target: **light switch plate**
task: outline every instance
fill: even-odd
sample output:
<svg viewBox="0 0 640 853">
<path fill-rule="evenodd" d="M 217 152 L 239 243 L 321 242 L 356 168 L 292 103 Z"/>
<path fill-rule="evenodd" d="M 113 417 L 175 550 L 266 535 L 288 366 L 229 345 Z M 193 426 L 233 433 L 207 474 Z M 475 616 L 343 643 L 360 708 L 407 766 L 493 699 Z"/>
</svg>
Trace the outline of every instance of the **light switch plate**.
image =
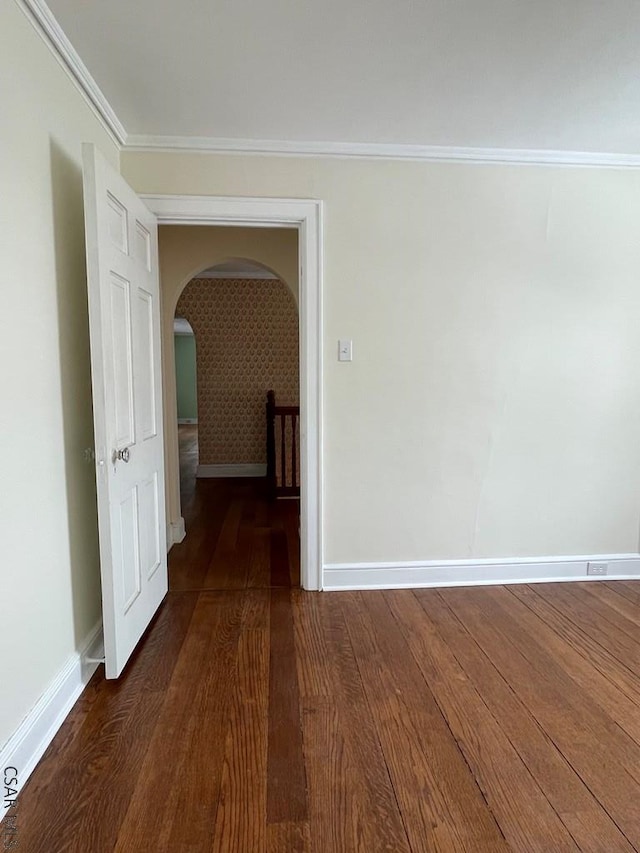
<svg viewBox="0 0 640 853">
<path fill-rule="evenodd" d="M 352 340 L 345 340 L 341 339 L 339 342 L 339 354 L 338 352 L 339 361 L 352 361 L 353 355 Z"/>
</svg>

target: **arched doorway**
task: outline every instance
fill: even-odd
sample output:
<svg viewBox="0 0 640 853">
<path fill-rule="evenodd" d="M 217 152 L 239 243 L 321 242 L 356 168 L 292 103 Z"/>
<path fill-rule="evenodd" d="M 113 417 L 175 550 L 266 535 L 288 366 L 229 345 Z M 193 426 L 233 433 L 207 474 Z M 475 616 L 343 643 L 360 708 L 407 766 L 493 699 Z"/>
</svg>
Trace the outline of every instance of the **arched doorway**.
<svg viewBox="0 0 640 853">
<path fill-rule="evenodd" d="M 267 391 L 273 388 L 281 405 L 299 406 L 299 347 L 298 310 L 290 290 L 277 273 L 252 259 L 232 259 L 205 269 L 186 285 L 177 301 L 176 314 L 193 332 L 198 339 L 197 375 L 198 447 L 197 477 L 264 476 L 266 464 L 265 427 L 265 403 Z M 176 337 L 176 345 L 184 349 L 185 340 Z M 176 371 L 180 365 L 176 350 Z"/>
<path fill-rule="evenodd" d="M 299 498 L 300 446 L 294 429 L 279 429 L 277 449 L 278 461 L 276 480 L 288 484 L 293 473 L 298 472 L 298 490 L 287 491 L 288 505 L 268 500 L 281 488 L 267 489 L 267 438 L 266 407 L 267 391 L 275 391 L 279 406 L 297 410 L 299 423 L 299 320 L 297 303 L 290 288 L 274 270 L 254 258 L 234 257 L 205 268 L 187 283 L 177 299 L 173 333 L 176 358 L 181 499 L 185 520 L 205 537 L 221 524 L 223 542 L 233 542 L 232 555 L 216 561 L 214 545 L 206 576 L 196 558 L 194 571 L 179 559 L 180 548 L 170 563 L 170 587 L 172 565 L 178 565 L 174 589 L 200 585 L 219 589 L 258 586 L 298 586 L 300 581 Z M 185 372 L 178 356 L 189 339 L 175 333 L 176 325 L 193 332 L 192 341 L 197 341 L 196 357 L 197 418 L 180 418 L 180 404 L 186 389 L 180 387 L 179 371 Z M 269 559 L 251 557 L 264 533 L 268 537 Z M 272 453 L 277 455 L 272 435 Z"/>
<path fill-rule="evenodd" d="M 176 315 L 173 326 L 174 358 L 176 381 L 177 419 L 179 439 L 180 481 L 181 492 L 184 493 L 189 487 L 196 475 L 198 462 L 198 417 L 197 394 L 197 345 L 194 329 L 186 318 Z"/>
</svg>

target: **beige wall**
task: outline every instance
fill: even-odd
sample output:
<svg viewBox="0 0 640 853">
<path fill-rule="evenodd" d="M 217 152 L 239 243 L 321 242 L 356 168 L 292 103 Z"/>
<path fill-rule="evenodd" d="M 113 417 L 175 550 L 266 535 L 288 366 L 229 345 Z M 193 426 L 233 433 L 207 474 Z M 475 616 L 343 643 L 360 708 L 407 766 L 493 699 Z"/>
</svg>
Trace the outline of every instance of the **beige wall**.
<svg viewBox="0 0 640 853">
<path fill-rule="evenodd" d="M 181 516 L 179 485 L 179 476 L 173 324 L 177 302 L 186 285 L 205 269 L 227 261 L 243 259 L 256 261 L 277 275 L 289 288 L 297 301 L 298 285 L 298 235 L 296 230 L 287 228 L 252 228 L 209 226 L 159 226 L 160 271 L 163 321 L 163 352 L 167 515 L 167 523 L 177 523 Z"/>
<path fill-rule="evenodd" d="M 640 515 L 640 239 L 640 173 L 620 170 L 194 154 L 133 152 L 122 155 L 123 174 L 142 192 L 317 198 L 325 201 L 324 310 L 324 468 L 325 546 L 327 563 L 637 552 Z M 354 362 L 337 362 L 337 339 L 354 339 Z"/>
<path fill-rule="evenodd" d="M 219 464 L 266 463 L 266 435 L 265 408 L 267 391 L 274 388 L 279 405 L 299 405 L 298 339 L 298 310 L 291 291 L 281 280 L 236 280 L 193 279 L 186 287 L 178 301 L 176 315 L 187 319 L 195 333 L 197 358 L 198 451 L 200 465 Z"/>
<path fill-rule="evenodd" d="M 2 437 L 2 464 L 0 496 L 0 617 L 4 650 L 0 662 L 0 749 L 101 617 L 94 474 L 94 466 L 84 461 L 83 449 L 93 446 L 80 151 L 81 141 L 94 141 L 117 167 L 119 153 L 73 84 L 16 4 L 0 3 L 2 106 L 0 113 L 0 188 L 3 315 L 0 349 L 2 368 L 0 399 L 0 433 Z"/>
</svg>

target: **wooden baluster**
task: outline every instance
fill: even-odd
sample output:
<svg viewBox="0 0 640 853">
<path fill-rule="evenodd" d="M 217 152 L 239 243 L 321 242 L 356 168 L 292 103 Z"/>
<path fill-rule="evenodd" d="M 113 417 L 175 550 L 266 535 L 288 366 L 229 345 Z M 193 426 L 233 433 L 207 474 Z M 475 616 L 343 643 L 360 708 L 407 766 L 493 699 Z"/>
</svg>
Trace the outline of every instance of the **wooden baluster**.
<svg viewBox="0 0 640 853">
<path fill-rule="evenodd" d="M 267 489 L 269 500 L 275 500 L 276 496 L 276 455 L 275 432 L 275 394 L 273 390 L 269 390 L 267 396 L 266 412 L 267 422 Z"/>
<path fill-rule="evenodd" d="M 285 438 L 286 418 L 286 414 L 280 414 L 281 434 L 281 481 L 280 485 L 283 489 L 286 485 L 286 451 Z"/>
<path fill-rule="evenodd" d="M 278 496 L 299 494 L 299 477 L 297 453 L 297 424 L 300 412 L 299 406 L 276 406 L 275 392 L 269 391 L 267 395 L 267 482 L 269 499 L 275 500 Z M 291 483 L 288 482 L 287 468 L 289 463 L 287 457 L 287 420 L 291 417 L 291 437 L 290 441 L 291 463 Z M 278 465 L 276 447 L 277 443 L 276 428 L 277 421 L 280 427 L 280 481 L 277 473 Z"/>
<path fill-rule="evenodd" d="M 297 462 L 296 439 L 296 425 L 297 417 L 294 412 L 291 417 L 292 419 L 292 485 L 295 489 L 297 485 Z"/>
</svg>

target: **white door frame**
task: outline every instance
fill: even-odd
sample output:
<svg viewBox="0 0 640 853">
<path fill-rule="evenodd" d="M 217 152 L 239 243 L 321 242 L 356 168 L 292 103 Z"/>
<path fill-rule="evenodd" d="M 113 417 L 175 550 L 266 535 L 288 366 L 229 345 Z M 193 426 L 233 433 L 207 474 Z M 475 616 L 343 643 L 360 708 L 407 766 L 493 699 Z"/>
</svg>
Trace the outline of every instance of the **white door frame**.
<svg viewBox="0 0 640 853">
<path fill-rule="evenodd" d="M 322 244 L 323 212 L 322 202 L 317 200 L 141 194 L 141 198 L 158 219 L 158 225 L 210 225 L 256 227 L 296 227 L 299 235 L 299 281 L 301 476 L 301 585 L 306 590 L 322 590 L 323 544 L 322 501 L 322 290 Z"/>
</svg>

